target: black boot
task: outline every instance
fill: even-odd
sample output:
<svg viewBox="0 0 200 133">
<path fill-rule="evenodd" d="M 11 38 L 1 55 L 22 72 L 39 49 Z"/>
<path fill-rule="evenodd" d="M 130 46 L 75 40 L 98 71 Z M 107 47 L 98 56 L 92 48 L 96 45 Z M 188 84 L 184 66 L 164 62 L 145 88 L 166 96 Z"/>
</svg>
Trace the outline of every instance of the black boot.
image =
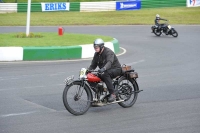
<svg viewBox="0 0 200 133">
<path fill-rule="evenodd" d="M 112 94 L 108 97 L 108 102 L 112 102 L 116 100 L 116 95 L 114 93 Z"/>
<path fill-rule="evenodd" d="M 169 33 L 169 29 L 167 29 L 166 34 L 167 36 Z"/>
</svg>

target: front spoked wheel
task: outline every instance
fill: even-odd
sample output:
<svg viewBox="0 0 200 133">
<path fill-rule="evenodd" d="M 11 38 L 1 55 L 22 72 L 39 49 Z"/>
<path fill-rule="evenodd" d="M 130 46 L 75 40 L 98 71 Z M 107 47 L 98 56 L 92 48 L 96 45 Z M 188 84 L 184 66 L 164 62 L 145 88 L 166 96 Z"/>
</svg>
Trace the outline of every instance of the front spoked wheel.
<svg viewBox="0 0 200 133">
<path fill-rule="evenodd" d="M 80 81 L 76 81 L 66 86 L 63 92 L 63 102 L 65 107 L 71 114 L 76 115 L 81 115 L 88 111 L 88 110 L 91 105 L 92 96 L 90 91 L 89 88 Z"/>
<path fill-rule="evenodd" d="M 136 81 L 132 79 L 128 79 L 124 77 L 123 77 L 119 80 L 118 91 L 119 92 L 118 95 L 121 100 L 124 100 L 124 102 L 117 103 L 121 106 L 125 108 L 127 108 L 133 106 L 137 99 L 138 94 L 137 90 L 138 92 L 138 87 Z"/>
<path fill-rule="evenodd" d="M 173 38 L 174 37 L 178 37 L 178 32 L 174 29 L 172 29 L 171 31 L 172 33 Z"/>
</svg>

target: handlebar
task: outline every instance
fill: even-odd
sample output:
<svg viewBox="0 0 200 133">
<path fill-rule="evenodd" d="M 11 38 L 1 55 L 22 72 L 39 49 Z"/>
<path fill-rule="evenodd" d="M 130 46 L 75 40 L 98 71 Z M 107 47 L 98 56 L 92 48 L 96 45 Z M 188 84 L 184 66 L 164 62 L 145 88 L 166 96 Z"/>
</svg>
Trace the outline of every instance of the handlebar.
<svg viewBox="0 0 200 133">
<path fill-rule="evenodd" d="M 104 74 L 104 72 L 100 73 L 100 72 L 97 71 L 99 70 L 88 70 L 87 73 L 91 73 L 95 75 L 100 75 Z"/>
<path fill-rule="evenodd" d="M 101 74 L 96 70 L 87 70 L 87 73 L 91 73 L 95 75 Z"/>
<path fill-rule="evenodd" d="M 96 70 L 87 70 L 87 72 L 99 72 Z"/>
</svg>

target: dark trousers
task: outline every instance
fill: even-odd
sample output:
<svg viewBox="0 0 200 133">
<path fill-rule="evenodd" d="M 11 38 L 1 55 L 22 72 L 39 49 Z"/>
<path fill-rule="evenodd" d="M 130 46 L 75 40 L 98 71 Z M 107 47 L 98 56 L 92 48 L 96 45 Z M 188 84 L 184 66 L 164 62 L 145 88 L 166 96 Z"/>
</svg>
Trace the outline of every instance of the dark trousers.
<svg viewBox="0 0 200 133">
<path fill-rule="evenodd" d="M 99 76 L 102 80 L 103 81 L 104 81 L 110 94 L 113 94 L 114 92 L 114 87 L 112 83 L 112 79 L 116 78 L 116 77 L 121 75 L 122 71 L 122 69 L 120 68 L 116 68 L 118 69 L 111 69 L 107 70 L 102 74 Z"/>
</svg>

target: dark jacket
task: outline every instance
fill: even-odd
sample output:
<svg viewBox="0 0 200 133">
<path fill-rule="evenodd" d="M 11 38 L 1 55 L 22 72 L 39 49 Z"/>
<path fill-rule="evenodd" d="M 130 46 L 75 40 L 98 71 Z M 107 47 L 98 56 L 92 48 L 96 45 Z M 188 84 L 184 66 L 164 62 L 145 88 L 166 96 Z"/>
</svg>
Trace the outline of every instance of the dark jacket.
<svg viewBox="0 0 200 133">
<path fill-rule="evenodd" d="M 102 53 L 100 54 L 96 52 L 95 53 L 91 64 L 89 68 L 89 70 L 93 70 L 96 69 L 97 65 L 100 69 L 104 67 L 105 67 L 106 70 L 116 68 L 121 68 L 121 64 L 119 62 L 117 57 L 114 52 L 110 49 L 106 47 L 104 47 L 104 49 Z"/>
<path fill-rule="evenodd" d="M 167 21 L 167 20 L 162 18 L 158 18 L 156 17 L 155 21 L 155 25 L 160 25 L 159 22 L 159 20 L 163 20 Z"/>
</svg>

